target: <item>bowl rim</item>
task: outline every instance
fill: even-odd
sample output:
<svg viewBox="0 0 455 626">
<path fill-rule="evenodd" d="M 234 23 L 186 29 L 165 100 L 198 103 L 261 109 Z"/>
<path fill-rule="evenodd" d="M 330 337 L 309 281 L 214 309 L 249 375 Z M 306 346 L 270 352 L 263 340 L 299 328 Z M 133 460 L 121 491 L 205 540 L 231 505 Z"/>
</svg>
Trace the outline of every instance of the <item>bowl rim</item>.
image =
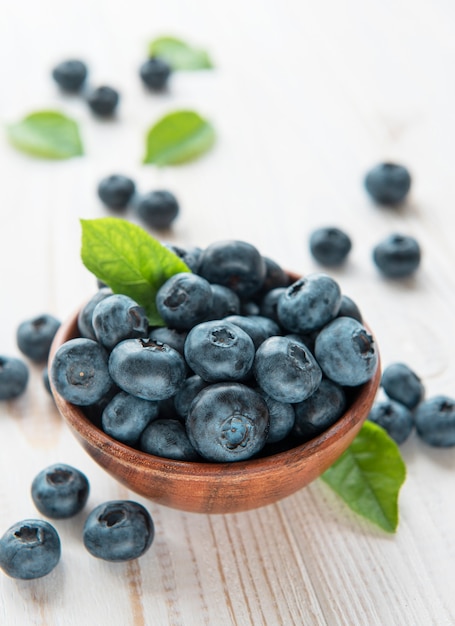
<svg viewBox="0 0 455 626">
<path fill-rule="evenodd" d="M 229 462 L 189 461 L 175 460 L 150 454 L 122 443 L 105 433 L 84 414 L 84 407 L 75 405 L 65 400 L 54 387 L 51 375 L 49 378 L 54 400 L 60 413 L 84 447 L 97 448 L 105 454 L 113 455 L 118 463 L 127 467 L 132 463 L 149 472 L 161 472 L 164 468 L 167 473 L 191 476 L 191 480 L 217 478 L 221 474 L 235 476 L 243 473 L 247 470 L 250 477 L 263 475 L 265 469 L 272 464 L 290 466 L 301 465 L 304 460 L 321 455 L 338 439 L 342 439 L 354 430 L 358 432 L 368 416 L 364 409 L 366 404 L 372 404 L 380 383 L 381 373 L 380 353 L 377 349 L 378 361 L 374 376 L 358 387 L 354 398 L 337 421 L 322 433 L 311 439 L 286 450 L 251 459 Z M 78 316 L 83 304 L 59 327 L 52 343 L 49 355 L 48 365 L 50 373 L 55 352 L 64 342 L 81 336 L 78 330 Z M 366 329 L 375 337 L 368 325 L 362 322 Z"/>
</svg>

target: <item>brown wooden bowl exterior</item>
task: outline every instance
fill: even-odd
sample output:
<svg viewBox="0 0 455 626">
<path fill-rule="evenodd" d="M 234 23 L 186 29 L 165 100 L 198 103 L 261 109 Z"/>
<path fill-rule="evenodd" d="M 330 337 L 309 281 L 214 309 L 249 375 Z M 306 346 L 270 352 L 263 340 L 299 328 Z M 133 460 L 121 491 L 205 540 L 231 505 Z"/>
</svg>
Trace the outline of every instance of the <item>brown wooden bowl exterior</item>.
<svg viewBox="0 0 455 626">
<path fill-rule="evenodd" d="M 360 388 L 358 394 L 342 417 L 331 427 L 317 437 L 290 450 L 254 460 L 222 463 L 183 462 L 154 456 L 134 449 L 115 440 L 91 423 L 80 407 L 73 405 L 62 398 L 51 384 L 54 398 L 59 411 L 82 446 L 93 459 L 112 476 L 132 491 L 160 504 L 189 512 L 210 513 L 232 513 L 252 509 L 273 503 L 294 493 L 307 485 L 322 474 L 347 448 L 356 436 L 367 416 L 374 401 L 380 380 L 380 368 L 379 363 L 374 377 Z M 75 312 L 70 319 L 61 325 L 52 345 L 49 360 L 49 372 L 53 357 L 59 346 L 70 339 L 78 336 L 77 318 L 79 312 Z"/>
</svg>

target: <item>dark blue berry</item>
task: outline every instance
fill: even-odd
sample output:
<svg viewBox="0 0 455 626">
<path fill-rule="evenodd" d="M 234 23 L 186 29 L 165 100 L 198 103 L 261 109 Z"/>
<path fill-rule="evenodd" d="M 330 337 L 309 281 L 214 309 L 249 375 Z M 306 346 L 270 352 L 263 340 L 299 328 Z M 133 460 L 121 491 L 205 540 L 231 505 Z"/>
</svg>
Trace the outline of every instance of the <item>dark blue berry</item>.
<svg viewBox="0 0 455 626">
<path fill-rule="evenodd" d="M 367 191 L 374 201 L 380 204 L 389 205 L 393 205 L 401 203 L 406 197 L 411 187 L 411 177 L 409 171 L 404 166 L 393 163 L 380 163 L 371 169 L 366 175 L 364 182 Z"/>
<path fill-rule="evenodd" d="M 184 345 L 188 332 L 185 330 L 180 330 L 163 326 L 151 329 L 149 333 L 149 338 L 154 341 L 169 345 L 173 349 L 177 350 L 180 354 L 184 355 Z"/>
<path fill-rule="evenodd" d="M 239 327 L 247 333 L 252 338 L 255 349 L 256 349 L 269 337 L 280 334 L 280 329 L 277 324 L 268 318 L 256 315 L 249 316 L 241 315 L 229 315 L 225 320 Z"/>
<path fill-rule="evenodd" d="M 101 86 L 90 92 L 87 97 L 87 103 L 94 114 L 101 117 L 109 117 L 113 115 L 118 106 L 120 98 L 118 91 L 108 86 Z"/>
<path fill-rule="evenodd" d="M 342 295 L 341 303 L 339 311 L 337 317 L 345 317 L 343 316 L 351 317 L 362 323 L 362 315 L 358 306 L 351 298 L 345 295 Z"/>
<path fill-rule="evenodd" d="M 98 195 L 103 204 L 109 208 L 115 210 L 121 210 L 126 208 L 130 202 L 135 192 L 135 184 L 132 179 L 120 174 L 114 174 L 104 178 L 99 182 L 97 190 Z"/>
<path fill-rule="evenodd" d="M 202 249 L 198 247 L 183 248 L 179 246 L 165 242 L 164 246 L 170 250 L 184 262 L 193 273 L 198 273 L 199 262 L 202 251 Z"/>
<path fill-rule="evenodd" d="M 19 358 L 10 356 L 0 355 L 0 400 L 10 400 L 20 396 L 26 389 L 29 378 L 29 370 L 26 364 Z"/>
<path fill-rule="evenodd" d="M 263 258 L 266 268 L 266 273 L 262 288 L 263 293 L 276 288 L 287 287 L 292 282 L 289 276 L 275 260 L 265 256 Z"/>
<path fill-rule="evenodd" d="M 313 257 L 321 264 L 327 266 L 339 266 L 345 261 L 352 247 L 352 243 L 350 237 L 343 231 L 336 227 L 321 227 L 312 232 L 310 236 L 309 243 L 310 251 Z"/>
<path fill-rule="evenodd" d="M 171 67 L 165 60 L 158 57 L 151 57 L 140 66 L 140 76 L 145 86 L 151 90 L 158 91 L 162 90 L 166 87 L 172 71 Z"/>
<path fill-rule="evenodd" d="M 445 395 L 438 395 L 423 401 L 416 407 L 414 416 L 417 433 L 423 441 L 430 445 L 440 447 L 450 447 L 455 445 L 455 400 Z"/>
<path fill-rule="evenodd" d="M 265 294 L 260 303 L 260 315 L 261 315 L 275 321 L 275 322 L 279 323 L 277 308 L 279 299 L 281 295 L 285 293 L 286 289 L 285 287 L 280 287 L 272 289 Z"/>
<path fill-rule="evenodd" d="M 109 370 L 113 380 L 124 391 L 145 400 L 161 400 L 173 396 L 186 378 L 186 364 L 181 354 L 169 346 L 160 342 L 149 339 L 127 339 L 116 345 L 109 358 Z"/>
<path fill-rule="evenodd" d="M 109 287 L 101 287 L 81 309 L 78 315 L 78 321 L 77 319 L 79 333 L 81 337 L 96 340 L 96 337 L 92 322 L 93 312 L 96 306 L 99 302 L 113 293 Z"/>
<path fill-rule="evenodd" d="M 420 379 L 406 364 L 400 363 L 393 363 L 386 367 L 382 373 L 381 384 L 388 397 L 404 405 L 410 409 L 414 409 L 423 398 L 424 394 L 424 387 Z"/>
<path fill-rule="evenodd" d="M 148 193 L 139 198 L 135 208 L 138 217 L 148 226 L 157 230 L 163 230 L 168 229 L 177 217 L 180 211 L 179 204 L 175 196 L 171 192 L 163 190 L 157 190 Z"/>
<path fill-rule="evenodd" d="M 83 541 L 86 548 L 94 557 L 113 562 L 120 562 L 135 559 L 143 555 L 150 547 L 154 538 L 154 525 L 150 514 L 145 507 L 136 502 L 125 500 L 116 500 L 103 503 L 93 509 L 87 518 L 83 530 Z"/>
<path fill-rule="evenodd" d="M 266 274 L 266 264 L 259 252 L 253 245 L 242 241 L 228 240 L 213 243 L 202 251 L 198 273 L 210 282 L 227 286 L 238 294 L 240 298 L 246 299 L 259 291 L 263 286 Z"/>
<path fill-rule="evenodd" d="M 199 459 L 199 455 L 191 443 L 186 432 L 184 425 L 179 421 L 175 419 L 157 419 L 147 426 L 142 434 L 139 445 L 141 450 L 150 454 L 175 460 L 190 461 L 195 461 Z"/>
<path fill-rule="evenodd" d="M 52 77 L 61 89 L 68 92 L 76 92 L 81 89 L 86 79 L 88 73 L 86 64 L 79 60 L 70 59 L 62 62 L 55 66 L 52 71 Z"/>
<path fill-rule="evenodd" d="M 61 546 L 58 534 L 54 527 L 44 520 L 32 519 L 26 519 L 11 526 L 0 539 L 0 568 L 8 575 L 13 578 L 28 580 L 42 577 L 50 573 L 59 562 L 61 554 Z"/>
<path fill-rule="evenodd" d="M 157 419 L 159 410 L 158 403 L 136 397 L 124 392 L 120 392 L 114 396 L 104 409 L 101 418 L 101 427 L 104 432 L 115 439 L 127 445 L 134 446 L 137 444 L 142 433 L 152 420 Z"/>
<path fill-rule="evenodd" d="M 156 304 L 158 312 L 168 326 L 181 330 L 189 330 L 196 324 L 205 320 L 211 308 L 213 299 L 211 287 L 207 280 L 193 273 L 184 272 L 175 274 L 164 283 L 159 289 L 156 296 Z"/>
<path fill-rule="evenodd" d="M 382 427 L 395 442 L 400 445 L 407 439 L 412 431 L 414 423 L 413 416 L 410 410 L 402 404 L 390 399 L 374 403 L 368 416 L 368 419 Z"/>
<path fill-rule="evenodd" d="M 56 390 L 68 402 L 81 406 L 87 406 L 99 402 L 110 390 L 113 384 L 108 369 L 108 353 L 100 344 L 92 340 L 83 338 L 74 338 L 61 345 L 57 351 L 52 362 L 51 371 L 51 379 Z"/>
<path fill-rule="evenodd" d="M 208 386 L 199 393 L 193 401 L 186 422 L 186 426 L 189 439 L 199 454 L 208 460 L 218 462 L 226 462 L 249 459 L 260 451 L 265 444 L 269 426 L 269 415 L 266 403 L 262 396 L 250 388 L 240 383 L 219 383 Z"/>
<path fill-rule="evenodd" d="M 292 432 L 299 440 L 307 441 L 317 436 L 326 430 L 331 426 L 340 418 L 344 411 L 346 406 L 346 397 L 342 388 L 335 383 L 327 379 L 323 379 L 317 390 L 307 399 L 294 405 L 295 417 L 295 422 Z"/>
<path fill-rule="evenodd" d="M 174 406 L 177 413 L 182 419 L 186 420 L 192 402 L 198 393 L 209 384 L 196 374 L 186 379 L 174 397 Z"/>
<path fill-rule="evenodd" d="M 225 318 L 231 315 L 239 315 L 241 306 L 239 296 L 229 288 L 222 285 L 215 284 L 211 284 L 212 298 L 212 304 L 206 320 L 207 321 Z"/>
<path fill-rule="evenodd" d="M 267 339 L 260 345 L 256 353 L 253 370 L 256 380 L 263 392 L 278 401 L 292 403 L 300 402 L 311 395 L 318 387 L 322 378 L 322 372 L 314 357 L 304 344 L 285 337 L 275 336 Z"/>
<path fill-rule="evenodd" d="M 375 372 L 378 364 L 378 354 L 374 340 L 372 336 L 363 325 L 353 318 L 347 317 L 341 317 L 332 321 L 321 330 L 316 338 L 315 345 L 315 356 L 325 375 L 333 381 L 341 385 L 350 386 L 356 386 L 364 383 L 371 379 Z"/>
<path fill-rule="evenodd" d="M 266 441 L 267 445 L 281 441 L 287 437 L 293 428 L 295 420 L 295 412 L 292 404 L 275 400 L 266 394 L 261 393 L 263 396 L 266 402 L 269 414 L 269 429 Z"/>
<path fill-rule="evenodd" d="M 43 314 L 22 322 L 18 327 L 16 334 L 17 344 L 22 353 L 36 363 L 42 363 L 46 361 L 49 355 L 50 348 L 55 335 L 60 326 L 60 321 L 50 314 Z"/>
<path fill-rule="evenodd" d="M 337 316 L 341 303 L 341 293 L 339 285 L 334 279 L 323 273 L 314 273 L 293 283 L 279 298 L 277 308 L 278 318 L 282 326 L 290 332 L 307 333 L 321 328 Z"/>
<path fill-rule="evenodd" d="M 191 369 L 207 382 L 214 382 L 243 380 L 249 375 L 253 363 L 255 350 L 253 342 L 250 336 L 238 326 L 224 320 L 214 320 L 196 325 L 190 331 L 186 340 L 184 351 L 186 360 Z"/>
<path fill-rule="evenodd" d="M 121 341 L 125 339 L 147 337 L 149 324 L 145 310 L 141 307 L 131 298 L 122 294 L 113 294 L 101 300 L 96 306 L 93 312 L 92 319 L 92 323 L 97 341 L 103 345 L 106 349 L 110 350 Z"/>
<path fill-rule="evenodd" d="M 392 234 L 376 245 L 373 249 L 373 261 L 382 274 L 389 278 L 403 278 L 412 275 L 419 267 L 421 260 L 421 249 L 419 244 L 416 239 L 410 236 L 399 234 Z"/>
<path fill-rule="evenodd" d="M 46 468 L 37 474 L 32 483 L 31 490 L 31 495 L 36 508 L 45 516 L 56 519 L 64 519 L 72 517 L 79 513 L 84 507 L 87 501 L 89 493 L 89 483 L 87 477 L 79 470 L 66 464 L 57 463 Z"/>
</svg>

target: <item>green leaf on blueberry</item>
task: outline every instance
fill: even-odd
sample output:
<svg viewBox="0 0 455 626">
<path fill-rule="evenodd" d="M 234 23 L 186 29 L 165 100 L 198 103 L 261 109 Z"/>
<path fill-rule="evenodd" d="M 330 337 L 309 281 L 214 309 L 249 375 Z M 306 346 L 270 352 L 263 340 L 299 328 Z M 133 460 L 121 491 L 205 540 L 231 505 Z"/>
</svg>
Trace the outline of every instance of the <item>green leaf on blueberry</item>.
<svg viewBox="0 0 455 626">
<path fill-rule="evenodd" d="M 208 54 L 205 50 L 195 47 L 177 38 L 169 36 L 162 36 L 150 42 L 148 51 L 150 57 L 159 57 L 168 62 L 172 69 L 177 70 L 190 70 L 210 69 L 214 67 Z"/>
<path fill-rule="evenodd" d="M 180 272 L 191 272 L 186 264 L 176 255 L 140 227 L 121 218 L 100 218 L 88 220 L 82 219 L 82 241 L 81 256 L 84 266 L 114 291 L 129 296 L 145 309 L 150 325 L 165 325 L 157 311 L 155 301 L 157 290 L 173 275 Z"/>
<path fill-rule="evenodd" d="M 142 162 L 146 164 L 154 164 L 158 166 L 176 165 L 194 160 L 202 155 L 212 147 L 216 138 L 216 134 L 212 124 L 202 117 L 196 112 L 188 110 L 181 110 L 172 112 L 164 116 L 148 130 L 146 138 L 146 152 Z"/>
<path fill-rule="evenodd" d="M 386 531 L 392 533 L 396 531 L 398 524 L 398 495 L 406 476 L 406 468 L 397 445 L 381 427 L 367 420 L 363 425 L 361 430 L 351 445 L 327 471 L 322 475 L 322 479 L 341 497 L 352 510 L 368 519 Z"/>
<path fill-rule="evenodd" d="M 83 155 L 83 147 L 77 122 L 58 111 L 37 111 L 28 115 L 18 122 L 7 126 L 7 135 L 10 142 L 17 149 L 29 155 L 45 159 L 59 160 Z"/>
</svg>

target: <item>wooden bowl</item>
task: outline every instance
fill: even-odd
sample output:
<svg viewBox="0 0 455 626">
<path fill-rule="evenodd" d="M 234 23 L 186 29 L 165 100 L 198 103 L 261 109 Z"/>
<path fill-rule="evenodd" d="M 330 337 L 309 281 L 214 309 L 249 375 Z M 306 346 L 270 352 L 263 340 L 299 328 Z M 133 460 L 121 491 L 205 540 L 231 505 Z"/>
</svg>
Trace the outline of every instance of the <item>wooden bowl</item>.
<svg viewBox="0 0 455 626">
<path fill-rule="evenodd" d="M 228 463 L 186 462 L 157 457 L 134 449 L 115 440 L 106 434 L 88 419 L 81 408 L 64 400 L 52 386 L 52 391 L 59 411 L 80 443 L 92 458 L 113 477 L 132 491 L 160 504 L 189 512 L 210 513 L 231 513 L 252 509 L 273 503 L 296 492 L 321 475 L 349 446 L 359 431 L 373 404 L 380 380 L 379 362 L 374 377 L 356 390 L 356 394 L 345 413 L 334 425 L 312 440 L 286 451 L 253 460 Z M 62 324 L 54 339 L 49 358 L 49 370 L 54 355 L 61 344 L 78 336 L 77 311 L 69 320 Z"/>
</svg>

